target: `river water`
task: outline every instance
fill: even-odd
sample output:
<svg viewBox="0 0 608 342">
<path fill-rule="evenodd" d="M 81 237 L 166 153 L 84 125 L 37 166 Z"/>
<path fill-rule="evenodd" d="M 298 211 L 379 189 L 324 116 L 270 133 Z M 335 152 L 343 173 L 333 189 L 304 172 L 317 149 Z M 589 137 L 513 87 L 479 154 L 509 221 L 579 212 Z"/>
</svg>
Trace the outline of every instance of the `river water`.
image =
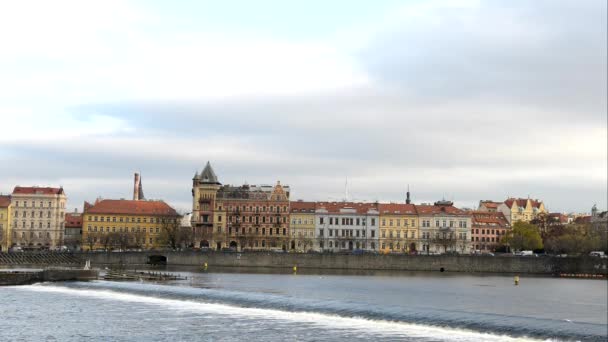
<svg viewBox="0 0 608 342">
<path fill-rule="evenodd" d="M 365 341 L 369 340 L 422 341 L 485 341 L 552 340 L 607 341 L 607 281 L 593 280 L 522 277 L 520 286 L 514 286 L 511 276 L 474 276 L 437 273 L 396 273 L 369 275 L 207 273 L 197 272 L 180 272 L 187 280 L 159 283 L 97 281 L 89 282 L 46 283 L 27 286 L 0 288 L 0 340 L 5 341 L 240 341 Z"/>
</svg>

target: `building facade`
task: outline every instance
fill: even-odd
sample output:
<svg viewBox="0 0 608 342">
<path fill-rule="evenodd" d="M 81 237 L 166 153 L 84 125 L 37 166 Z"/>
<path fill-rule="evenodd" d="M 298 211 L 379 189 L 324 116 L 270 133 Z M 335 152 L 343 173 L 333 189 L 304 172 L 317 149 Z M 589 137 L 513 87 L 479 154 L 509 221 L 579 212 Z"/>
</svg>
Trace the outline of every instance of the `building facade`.
<svg viewBox="0 0 608 342">
<path fill-rule="evenodd" d="M 329 251 L 333 252 L 358 250 L 377 251 L 379 240 L 379 203 L 328 202 L 318 202 L 316 206 L 315 213 L 316 238 L 317 240 L 316 249 L 323 251 Z"/>
<path fill-rule="evenodd" d="M 316 243 L 315 234 L 315 216 L 316 202 L 292 201 L 290 204 L 290 226 L 289 228 L 291 240 L 291 250 L 303 252 L 313 249 Z"/>
<path fill-rule="evenodd" d="M 175 210 L 163 201 L 139 200 L 115 200 L 107 199 L 96 201 L 93 205 L 85 203 L 85 209 L 83 213 L 83 219 L 82 248 L 86 250 L 102 249 L 107 250 L 115 249 L 119 250 L 132 249 L 151 249 L 163 246 L 163 242 L 160 240 L 164 229 L 176 229 L 180 227 L 181 218 Z"/>
<path fill-rule="evenodd" d="M 592 226 L 592 227 L 595 231 L 607 233 L 608 231 L 608 211 L 601 211 L 603 212 L 598 211 L 597 207 L 598 206 L 594 205 L 591 210 L 591 215 L 590 222 Z"/>
<path fill-rule="evenodd" d="M 4 195 L 0 195 L 0 251 L 8 251 L 11 246 L 11 236 L 12 238 L 11 229 L 11 200 L 10 196 Z"/>
<path fill-rule="evenodd" d="M 380 251 L 384 253 L 395 252 L 417 252 L 417 242 L 419 235 L 419 223 L 415 205 L 409 204 L 389 203 L 391 204 L 379 204 L 379 218 L 380 222 L 379 227 L 380 232 L 379 241 Z"/>
<path fill-rule="evenodd" d="M 83 220 L 82 213 L 78 213 L 76 209 L 74 212 L 65 214 L 65 224 L 64 241 L 64 245 L 69 249 L 73 251 L 77 251 L 81 249 L 82 241 L 82 230 Z"/>
<path fill-rule="evenodd" d="M 543 202 L 537 199 L 509 198 L 498 206 L 498 211 L 502 212 L 511 225 L 518 221 L 529 222 L 537 217 L 538 214 L 543 213 L 547 213 Z"/>
<path fill-rule="evenodd" d="M 420 230 L 419 249 L 421 254 L 437 254 L 449 252 L 453 252 L 465 254 L 470 253 L 470 233 L 472 221 L 470 214 L 453 206 L 452 202 L 443 200 L 436 202 L 432 205 L 428 204 L 416 205 L 416 209 L 420 224 Z"/>
<path fill-rule="evenodd" d="M 193 198 L 191 222 L 191 226 L 195 237 L 195 241 L 198 241 L 198 247 L 207 248 L 214 246 L 218 249 L 222 248 L 221 242 L 223 233 L 225 230 L 225 211 L 221 204 L 216 203 L 217 192 L 222 187 L 216 175 L 209 162 L 207 163 L 201 172 L 196 172 L 193 178 L 192 194 Z M 216 245 L 216 239 L 220 243 Z"/>
<path fill-rule="evenodd" d="M 289 226 L 289 204 L 290 187 L 277 182 L 275 186 L 265 185 L 251 185 L 245 184 L 241 186 L 222 185 L 208 161 L 205 167 L 200 174 L 196 173 L 193 179 L 193 196 L 192 227 L 201 247 L 209 247 L 219 250 L 224 248 L 260 250 L 269 249 L 280 249 L 287 250 L 290 241 Z"/>
<path fill-rule="evenodd" d="M 278 249 L 287 250 L 290 238 L 289 229 L 289 187 L 283 187 L 278 181 L 274 187 L 268 186 L 243 185 L 238 187 L 227 185 L 222 186 L 218 191 L 216 200 L 219 214 L 227 218 L 221 226 L 224 234 L 219 234 L 220 241 L 215 241 L 217 246 L 223 248 L 260 250 L 269 249 Z M 221 216 L 217 216 L 221 222 Z"/>
<path fill-rule="evenodd" d="M 65 211 L 67 198 L 63 188 L 43 187 L 26 187 L 16 186 L 11 196 L 12 241 L 12 245 L 18 246 L 29 249 L 47 249 L 62 246 L 65 226 Z"/>
<path fill-rule="evenodd" d="M 472 217 L 471 240 L 471 248 L 476 253 L 486 253 L 495 251 L 496 248 L 500 246 L 500 241 L 511 228 L 510 224 L 502 212 L 478 211 L 470 212 Z"/>
</svg>

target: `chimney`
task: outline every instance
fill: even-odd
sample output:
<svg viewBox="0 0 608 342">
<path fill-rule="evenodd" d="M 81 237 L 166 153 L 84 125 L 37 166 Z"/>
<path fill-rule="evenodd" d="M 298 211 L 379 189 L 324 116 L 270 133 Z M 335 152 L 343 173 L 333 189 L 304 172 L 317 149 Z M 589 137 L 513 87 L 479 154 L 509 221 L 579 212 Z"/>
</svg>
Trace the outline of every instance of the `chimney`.
<svg viewBox="0 0 608 342">
<path fill-rule="evenodd" d="M 139 190 L 140 184 L 140 177 L 139 173 L 135 173 L 134 176 L 134 181 L 133 196 L 133 200 L 139 200 L 140 188 Z"/>
</svg>

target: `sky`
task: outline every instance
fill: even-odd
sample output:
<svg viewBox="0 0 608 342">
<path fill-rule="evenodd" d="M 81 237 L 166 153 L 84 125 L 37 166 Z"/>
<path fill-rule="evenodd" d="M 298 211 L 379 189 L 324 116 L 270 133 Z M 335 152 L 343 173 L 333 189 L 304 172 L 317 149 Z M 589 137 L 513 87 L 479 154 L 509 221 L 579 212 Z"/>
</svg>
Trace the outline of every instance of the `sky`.
<svg viewBox="0 0 608 342">
<path fill-rule="evenodd" d="M 607 3 L 593 0 L 415 1 L 270 1 L 34 1 L 25 0 L 0 2 L 0 192 L 10 193 L 15 185 L 64 186 L 70 207 L 82 209 L 83 200 L 132 197 L 133 172 L 141 172 L 145 195 L 150 199 L 162 199 L 185 213 L 191 209 L 192 176 L 210 161 L 223 184 L 290 184 L 292 200 L 342 201 L 347 186 L 350 200 L 402 202 L 408 184 L 415 204 L 446 198 L 463 207 L 476 207 L 480 199 L 501 201 L 510 196 L 540 198 L 551 211 L 588 212 L 593 204 L 607 208 Z"/>
</svg>

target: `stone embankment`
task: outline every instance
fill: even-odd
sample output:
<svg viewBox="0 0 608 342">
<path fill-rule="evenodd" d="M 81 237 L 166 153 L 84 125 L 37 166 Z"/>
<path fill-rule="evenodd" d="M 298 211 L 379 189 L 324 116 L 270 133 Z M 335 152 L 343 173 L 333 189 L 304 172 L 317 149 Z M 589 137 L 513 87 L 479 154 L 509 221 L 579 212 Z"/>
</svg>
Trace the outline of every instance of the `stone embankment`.
<svg viewBox="0 0 608 342">
<path fill-rule="evenodd" d="M 358 255 L 328 254 L 313 254 L 254 252 L 241 253 L 227 252 L 150 252 L 102 253 L 83 254 L 83 258 L 90 259 L 93 266 L 121 265 L 135 267 L 140 267 L 160 258 L 170 266 L 192 266 L 203 267 L 206 263 L 209 268 L 218 267 L 252 267 L 281 268 L 316 269 L 357 270 L 434 271 L 477 273 L 512 273 L 558 275 L 565 274 L 594 274 L 606 277 L 608 270 L 608 259 L 588 257 L 564 258 L 553 257 L 471 256 L 465 255 L 457 256 L 439 255 L 435 256 L 385 255 L 368 254 Z"/>
<path fill-rule="evenodd" d="M 48 266 L 79 266 L 84 265 L 84 260 L 80 254 L 66 253 L 36 253 L 22 252 L 20 253 L 0 253 L 0 265 L 15 266 L 31 266 L 35 267 Z"/>
<path fill-rule="evenodd" d="M 0 271 L 0 286 L 5 285 L 25 285 L 40 282 L 53 281 L 86 281 L 98 279 L 99 272 L 95 270 L 65 269 L 47 269 L 45 270 L 16 270 L 18 271 L 8 270 Z"/>
</svg>

